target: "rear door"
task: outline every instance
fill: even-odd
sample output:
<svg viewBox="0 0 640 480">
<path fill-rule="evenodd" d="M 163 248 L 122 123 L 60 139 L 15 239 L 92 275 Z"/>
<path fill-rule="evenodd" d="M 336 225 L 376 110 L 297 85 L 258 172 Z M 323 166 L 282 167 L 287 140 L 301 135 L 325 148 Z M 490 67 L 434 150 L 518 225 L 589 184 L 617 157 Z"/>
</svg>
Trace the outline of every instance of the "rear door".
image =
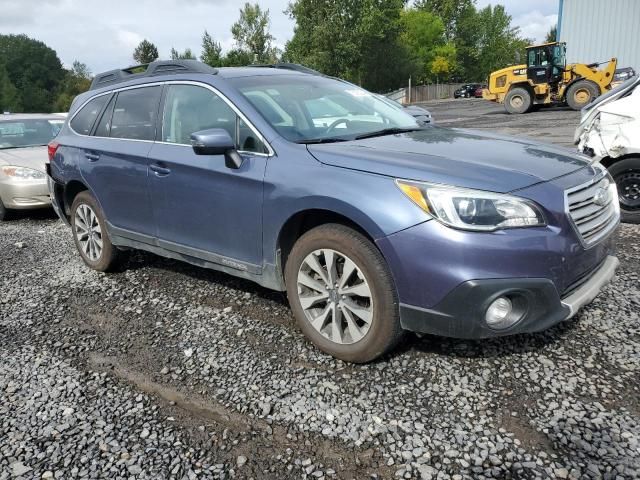
<svg viewBox="0 0 640 480">
<path fill-rule="evenodd" d="M 162 89 L 159 85 L 123 89 L 111 97 L 96 126 L 89 147 L 84 149 L 81 173 L 96 196 L 110 225 L 116 228 L 116 233 L 135 238 L 141 241 L 151 242 L 155 234 L 155 226 L 148 183 L 148 154 L 154 141 L 157 124 L 157 118 Z"/>
<path fill-rule="evenodd" d="M 256 131 L 245 122 L 222 96 L 206 85 L 173 83 L 166 86 L 164 106 L 160 116 L 159 139 L 150 152 L 150 180 L 159 246 L 234 268 L 258 273 L 262 262 L 262 217 L 263 183 L 267 159 L 267 148 Z M 242 167 L 235 169 L 225 166 L 224 155 L 196 155 L 190 144 L 190 133 L 211 128 L 224 128 L 234 138 L 243 159 Z"/>
</svg>

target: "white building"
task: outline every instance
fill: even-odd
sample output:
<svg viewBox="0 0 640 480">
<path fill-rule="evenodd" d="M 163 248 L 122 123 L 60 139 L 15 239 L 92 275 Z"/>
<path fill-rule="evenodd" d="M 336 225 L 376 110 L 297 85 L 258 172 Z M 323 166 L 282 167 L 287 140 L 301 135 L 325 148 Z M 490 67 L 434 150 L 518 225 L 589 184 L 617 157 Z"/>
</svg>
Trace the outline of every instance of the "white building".
<svg viewBox="0 0 640 480">
<path fill-rule="evenodd" d="M 615 56 L 618 60 L 618 68 L 633 67 L 636 71 L 640 71 L 640 0 L 559 0 L 558 35 L 559 41 L 567 43 L 567 63 L 584 63 L 605 62 Z"/>
</svg>

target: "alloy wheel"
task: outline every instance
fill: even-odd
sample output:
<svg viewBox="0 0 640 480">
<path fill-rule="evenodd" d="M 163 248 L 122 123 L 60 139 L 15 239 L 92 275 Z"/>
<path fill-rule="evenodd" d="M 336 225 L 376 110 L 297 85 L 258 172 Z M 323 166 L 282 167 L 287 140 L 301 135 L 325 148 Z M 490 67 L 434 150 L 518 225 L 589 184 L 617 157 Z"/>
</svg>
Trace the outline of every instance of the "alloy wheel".
<svg viewBox="0 0 640 480">
<path fill-rule="evenodd" d="M 373 319 L 373 297 L 370 286 L 361 269 L 348 256 L 331 249 L 319 249 L 306 256 L 298 271 L 297 283 L 298 297 L 305 315 L 315 330 L 331 341 L 340 344 L 352 344 L 362 339 L 370 330 Z"/>
<path fill-rule="evenodd" d="M 99 260 L 101 256 L 103 248 L 102 231 L 96 215 L 92 208 L 85 204 L 80 204 L 76 210 L 74 225 L 75 227 L 75 235 L 82 250 L 89 260 L 94 262 Z"/>
</svg>

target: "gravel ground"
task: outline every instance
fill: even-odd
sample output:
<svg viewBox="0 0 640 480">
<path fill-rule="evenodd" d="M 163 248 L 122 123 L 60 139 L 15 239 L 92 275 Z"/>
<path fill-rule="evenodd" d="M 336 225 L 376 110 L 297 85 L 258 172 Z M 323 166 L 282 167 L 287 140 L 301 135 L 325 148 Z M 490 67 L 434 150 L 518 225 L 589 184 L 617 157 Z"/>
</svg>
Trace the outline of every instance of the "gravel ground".
<svg viewBox="0 0 640 480">
<path fill-rule="evenodd" d="M 621 226 L 619 244 L 622 267 L 616 281 L 573 321 L 537 335 L 523 335 L 496 341 L 468 342 L 429 337 L 408 340 L 396 353 L 369 366 L 348 365 L 317 352 L 297 331 L 283 297 L 238 279 L 142 253 L 133 254 L 121 273 L 103 275 L 84 268 L 75 252 L 68 229 L 55 219 L 26 217 L 3 224 L 0 230 L 0 449 L 0 478 L 98 478 L 236 477 L 241 478 L 368 478 L 622 478 L 640 478 L 640 349 L 639 320 L 640 228 Z"/>
<path fill-rule="evenodd" d="M 362 366 L 346 364 L 318 352 L 298 333 L 283 295 L 225 275 L 143 253 L 133 253 L 119 273 L 106 275 L 88 270 L 79 259 L 66 226 L 47 214 L 23 214 L 0 226 L 0 480 L 19 478 L 421 478 L 425 479 L 640 478 L 640 226 L 622 225 L 618 242 L 621 267 L 616 280 L 574 319 L 540 334 L 474 342 L 431 337 L 409 338 L 397 351 L 375 363 Z"/>
</svg>

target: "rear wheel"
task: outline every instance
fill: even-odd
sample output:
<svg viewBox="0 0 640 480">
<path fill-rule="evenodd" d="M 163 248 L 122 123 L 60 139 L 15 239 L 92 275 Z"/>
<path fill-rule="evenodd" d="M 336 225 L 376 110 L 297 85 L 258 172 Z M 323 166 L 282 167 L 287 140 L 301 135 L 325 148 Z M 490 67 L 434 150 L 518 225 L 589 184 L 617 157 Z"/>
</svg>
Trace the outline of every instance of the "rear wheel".
<svg viewBox="0 0 640 480">
<path fill-rule="evenodd" d="M 3 203 L 1 199 L 0 200 L 0 221 L 2 221 L 6 218 L 7 212 L 6 208 L 5 208 Z"/>
<path fill-rule="evenodd" d="M 371 361 L 394 347 L 402 337 L 403 332 L 400 326 L 398 299 L 393 281 L 385 260 L 373 244 L 361 234 L 343 225 L 327 224 L 313 229 L 303 235 L 294 246 L 287 261 L 285 272 L 288 297 L 294 315 L 301 330 L 318 348 L 335 357 L 347 361 L 359 363 Z"/>
<path fill-rule="evenodd" d="M 71 224 L 75 244 L 84 262 L 92 269 L 104 272 L 111 270 L 116 266 L 118 260 L 119 252 L 112 244 L 108 235 L 105 218 L 95 198 L 87 191 L 83 191 L 76 196 L 71 207 Z"/>
<path fill-rule="evenodd" d="M 640 158 L 627 158 L 610 165 L 608 169 L 616 184 L 619 197 L 621 212 L 621 220 L 627 223 L 640 224 Z"/>
<path fill-rule="evenodd" d="M 595 98 L 599 96 L 600 92 L 598 85 L 591 81 L 587 80 L 579 80 L 570 86 L 566 95 L 567 104 L 574 110 L 580 110 L 585 106 L 592 102 Z"/>
<path fill-rule="evenodd" d="M 511 114 L 519 114 L 526 113 L 532 108 L 532 97 L 527 89 L 517 87 L 510 90 L 507 94 L 504 102 L 506 111 Z"/>
</svg>

